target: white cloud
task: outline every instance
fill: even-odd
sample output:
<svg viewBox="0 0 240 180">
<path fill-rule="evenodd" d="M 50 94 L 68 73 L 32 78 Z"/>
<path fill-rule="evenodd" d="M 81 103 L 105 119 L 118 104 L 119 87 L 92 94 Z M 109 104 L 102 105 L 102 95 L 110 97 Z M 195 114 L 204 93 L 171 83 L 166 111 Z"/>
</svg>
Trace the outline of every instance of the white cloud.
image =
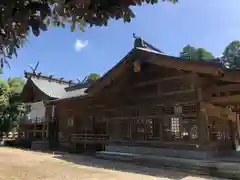
<svg viewBox="0 0 240 180">
<path fill-rule="evenodd" d="M 88 44 L 88 40 L 76 40 L 75 45 L 75 49 L 77 52 L 81 51 L 81 49 L 85 48 Z"/>
</svg>

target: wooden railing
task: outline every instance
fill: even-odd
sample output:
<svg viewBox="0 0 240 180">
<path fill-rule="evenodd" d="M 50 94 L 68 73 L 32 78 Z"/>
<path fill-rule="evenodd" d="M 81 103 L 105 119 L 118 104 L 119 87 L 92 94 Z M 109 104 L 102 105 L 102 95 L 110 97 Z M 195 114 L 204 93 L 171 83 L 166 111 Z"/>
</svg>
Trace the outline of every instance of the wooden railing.
<svg viewBox="0 0 240 180">
<path fill-rule="evenodd" d="M 103 142 L 101 143 L 109 141 L 109 136 L 106 134 L 72 134 L 71 137 L 71 142 L 89 142 L 94 143 L 94 142 L 98 143 L 99 142 Z"/>
</svg>

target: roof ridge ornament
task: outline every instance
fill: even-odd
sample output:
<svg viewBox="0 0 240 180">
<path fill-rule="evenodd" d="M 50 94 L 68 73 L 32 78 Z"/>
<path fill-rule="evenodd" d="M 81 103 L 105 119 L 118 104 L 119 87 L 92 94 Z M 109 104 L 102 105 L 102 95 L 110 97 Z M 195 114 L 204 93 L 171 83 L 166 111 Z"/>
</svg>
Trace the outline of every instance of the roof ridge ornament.
<svg viewBox="0 0 240 180">
<path fill-rule="evenodd" d="M 40 61 L 39 60 L 33 69 L 33 67 L 29 65 L 29 66 L 31 69 L 33 74 L 36 74 L 36 71 L 39 65 Z"/>
<path fill-rule="evenodd" d="M 52 81 L 53 79 L 53 75 L 50 75 L 48 78 L 49 81 Z"/>
<path fill-rule="evenodd" d="M 82 81 L 81 83 L 85 83 L 87 80 L 89 76 L 86 76 Z"/>
<path fill-rule="evenodd" d="M 146 46 L 143 39 L 140 37 L 135 35 L 137 34 L 133 33 L 133 36 L 135 40 L 134 41 L 134 48 L 140 47 L 145 48 Z"/>
<path fill-rule="evenodd" d="M 38 78 L 40 78 L 42 74 L 42 72 L 39 72 L 37 75 Z"/>
<path fill-rule="evenodd" d="M 155 51 L 159 53 L 163 53 L 161 50 L 155 47 L 151 44 L 149 43 L 139 36 L 138 35 L 137 37 L 135 33 L 133 33 L 133 37 L 135 38 L 134 44 L 134 48 L 145 48 Z"/>
<path fill-rule="evenodd" d="M 64 79 L 62 76 L 60 79 L 59 77 L 59 83 L 62 83 Z"/>
<path fill-rule="evenodd" d="M 81 81 L 78 77 L 77 80 L 77 84 L 82 84 L 84 82 L 82 81 Z"/>
</svg>

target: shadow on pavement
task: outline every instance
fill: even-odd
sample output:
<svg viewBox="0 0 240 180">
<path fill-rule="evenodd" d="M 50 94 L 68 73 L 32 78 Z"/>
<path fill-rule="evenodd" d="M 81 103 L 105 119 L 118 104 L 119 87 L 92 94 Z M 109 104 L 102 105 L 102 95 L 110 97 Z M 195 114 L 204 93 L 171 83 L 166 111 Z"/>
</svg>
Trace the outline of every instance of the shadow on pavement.
<svg viewBox="0 0 240 180">
<path fill-rule="evenodd" d="M 73 163 L 80 165 L 97 168 L 101 168 L 111 170 L 122 171 L 120 172 L 134 173 L 153 176 L 158 177 L 165 178 L 182 180 L 186 179 L 191 179 L 194 177 L 188 174 L 190 174 L 191 173 L 180 172 L 175 169 L 176 170 L 167 168 L 165 170 L 164 167 L 158 169 L 156 168 L 151 167 L 151 168 L 137 164 L 126 163 L 117 161 L 112 161 L 108 160 L 98 159 L 92 156 L 85 156 L 76 154 L 60 153 L 56 153 L 54 157 L 55 158 L 59 159 Z M 213 180 L 213 178 L 210 179 Z"/>
</svg>

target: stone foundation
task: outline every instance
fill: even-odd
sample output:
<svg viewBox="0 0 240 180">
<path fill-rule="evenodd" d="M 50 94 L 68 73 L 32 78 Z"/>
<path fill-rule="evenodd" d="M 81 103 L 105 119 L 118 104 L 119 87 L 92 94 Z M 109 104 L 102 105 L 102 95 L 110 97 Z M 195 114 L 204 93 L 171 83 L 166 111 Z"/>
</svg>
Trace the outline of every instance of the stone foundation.
<svg viewBox="0 0 240 180">
<path fill-rule="evenodd" d="M 164 148 L 144 147 L 135 146 L 117 145 L 109 145 L 105 147 L 107 152 L 112 152 L 125 153 L 132 154 L 151 155 L 156 156 L 180 158 L 189 159 L 208 159 L 210 158 L 217 157 L 219 153 L 217 152 L 202 151 L 192 150 L 183 150 Z"/>
</svg>

